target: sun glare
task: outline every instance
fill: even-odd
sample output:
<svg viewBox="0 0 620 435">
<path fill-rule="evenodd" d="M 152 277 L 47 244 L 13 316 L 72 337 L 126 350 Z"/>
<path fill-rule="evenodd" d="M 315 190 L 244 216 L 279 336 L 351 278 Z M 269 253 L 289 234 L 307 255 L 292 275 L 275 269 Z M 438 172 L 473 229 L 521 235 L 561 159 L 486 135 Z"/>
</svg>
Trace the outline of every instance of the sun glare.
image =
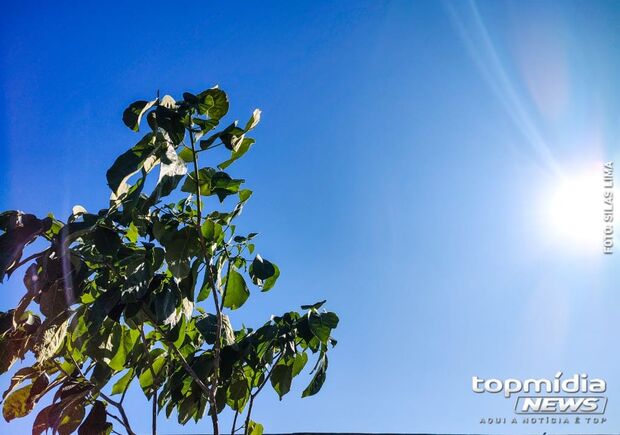
<svg viewBox="0 0 620 435">
<path fill-rule="evenodd" d="M 565 177 L 552 187 L 545 199 L 545 219 L 551 235 L 559 242 L 568 246 L 579 249 L 596 249 L 602 246 L 604 226 L 603 215 L 603 180 L 601 172 L 592 171 L 587 173 Z"/>
</svg>

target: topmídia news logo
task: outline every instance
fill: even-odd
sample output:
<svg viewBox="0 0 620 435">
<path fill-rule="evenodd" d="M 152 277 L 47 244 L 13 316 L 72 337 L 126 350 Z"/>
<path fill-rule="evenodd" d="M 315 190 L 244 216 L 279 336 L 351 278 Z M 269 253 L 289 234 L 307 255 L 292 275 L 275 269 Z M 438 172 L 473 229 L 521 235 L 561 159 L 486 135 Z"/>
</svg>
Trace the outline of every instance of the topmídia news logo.
<svg viewBox="0 0 620 435">
<path fill-rule="evenodd" d="M 561 372 L 557 372 L 553 378 L 528 379 L 522 380 L 512 378 L 503 380 L 495 379 L 487 379 L 476 376 L 472 377 L 472 392 L 479 394 L 496 394 L 513 401 L 513 414 L 512 418 L 502 417 L 481 418 L 480 424 L 515 424 L 524 423 L 557 424 L 601 424 L 607 421 L 604 416 L 607 406 L 607 397 L 604 395 L 607 389 L 606 380 L 591 377 L 587 374 L 577 374 L 567 377 Z"/>
</svg>

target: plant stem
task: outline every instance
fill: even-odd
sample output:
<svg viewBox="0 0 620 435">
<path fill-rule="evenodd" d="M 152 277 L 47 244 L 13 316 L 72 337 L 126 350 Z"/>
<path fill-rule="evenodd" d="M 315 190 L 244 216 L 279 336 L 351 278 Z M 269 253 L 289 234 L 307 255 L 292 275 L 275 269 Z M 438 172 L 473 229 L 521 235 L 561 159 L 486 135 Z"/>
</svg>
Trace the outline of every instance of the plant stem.
<svg viewBox="0 0 620 435">
<path fill-rule="evenodd" d="M 239 412 L 237 409 L 235 412 L 234 419 L 232 424 L 231 435 L 235 435 L 236 430 L 235 429 Z"/>
<path fill-rule="evenodd" d="M 161 335 L 164 342 L 165 342 L 169 349 L 172 349 L 179 359 L 182 365 L 186 371 L 193 379 L 205 394 L 208 396 L 210 392 L 209 388 L 205 384 L 187 362 L 181 353 L 171 341 L 167 337 L 164 331 L 157 324 L 150 313 L 146 310 L 142 310 L 153 324 L 156 329 Z"/>
<path fill-rule="evenodd" d="M 222 298 L 220 307 L 220 311 L 223 310 L 224 301 L 225 299 L 228 287 L 229 278 L 231 267 L 231 261 L 227 251 L 225 247 L 223 252 L 226 256 L 228 264 L 227 265 L 226 281 L 224 285 L 224 288 L 222 294 Z"/>
<path fill-rule="evenodd" d="M 158 396 L 157 391 L 156 389 L 153 396 L 152 411 L 152 433 L 153 435 L 157 435 L 157 400 Z"/>
<path fill-rule="evenodd" d="M 262 383 L 252 395 L 251 393 L 249 402 L 248 411 L 245 422 L 245 429 L 244 433 L 247 434 L 249 426 L 253 405 L 254 399 L 260 392 L 269 380 L 272 373 L 273 369 L 278 363 L 283 356 L 281 352 L 280 354 L 272 365 L 267 375 Z"/>
<path fill-rule="evenodd" d="M 219 379 L 219 373 L 221 342 L 222 314 L 218 296 L 218 292 L 213 278 L 213 274 L 210 266 L 211 258 L 206 247 L 201 227 L 202 221 L 202 204 L 201 199 L 197 153 L 195 147 L 193 132 L 190 127 L 189 132 L 193 159 L 194 175 L 196 184 L 197 206 L 197 213 L 196 228 L 198 233 L 204 259 L 207 265 L 205 272 L 211 286 L 216 313 L 217 325 L 214 349 L 214 368 L 210 392 L 208 396 L 211 409 L 210 412 L 213 427 L 214 435 L 219 435 L 219 425 L 218 421 L 216 396 Z"/>
<path fill-rule="evenodd" d="M 144 331 L 143 325 L 140 325 L 140 334 L 143 342 L 146 349 L 148 362 L 150 371 L 153 378 L 153 395 L 152 418 L 152 435 L 157 435 L 157 394 L 156 375 L 154 371 L 153 365 L 153 361 L 151 357 L 150 350 Z"/>
<path fill-rule="evenodd" d="M 124 425 L 128 435 L 137 435 L 131 428 L 125 411 L 123 407 L 120 403 L 113 400 L 106 395 L 100 391 L 99 393 L 108 403 L 117 408 L 117 409 L 121 415 L 123 425 Z"/>
<path fill-rule="evenodd" d="M 128 435 L 137 435 L 131 428 L 128 418 L 124 409 L 121 403 L 115 401 L 101 391 L 101 390 L 97 393 L 102 397 L 110 404 L 116 408 L 119 412 L 121 414 L 122 422 L 121 422 L 127 431 Z M 90 382 L 86 378 L 82 370 L 80 365 L 76 362 L 70 352 L 69 356 L 74 365 L 86 382 Z"/>
</svg>

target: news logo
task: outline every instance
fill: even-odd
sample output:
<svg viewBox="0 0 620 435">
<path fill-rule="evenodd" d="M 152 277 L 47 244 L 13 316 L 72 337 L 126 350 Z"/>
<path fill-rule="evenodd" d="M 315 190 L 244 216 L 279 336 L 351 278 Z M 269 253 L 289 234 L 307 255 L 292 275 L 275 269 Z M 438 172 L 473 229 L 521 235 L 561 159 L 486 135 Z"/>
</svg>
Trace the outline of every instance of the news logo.
<svg viewBox="0 0 620 435">
<path fill-rule="evenodd" d="M 488 393 L 502 395 L 507 399 L 514 399 L 514 413 L 518 416 L 532 415 L 547 416 L 582 416 L 590 420 L 587 416 L 604 416 L 607 406 L 607 398 L 604 394 L 608 388 L 605 380 L 601 379 L 590 379 L 589 374 L 576 374 L 570 377 L 564 377 L 563 372 L 557 372 L 554 378 L 528 379 L 523 380 L 515 379 L 486 379 L 476 376 L 472 377 L 472 392 L 479 394 Z M 578 423 L 582 418 L 576 417 Z"/>
</svg>

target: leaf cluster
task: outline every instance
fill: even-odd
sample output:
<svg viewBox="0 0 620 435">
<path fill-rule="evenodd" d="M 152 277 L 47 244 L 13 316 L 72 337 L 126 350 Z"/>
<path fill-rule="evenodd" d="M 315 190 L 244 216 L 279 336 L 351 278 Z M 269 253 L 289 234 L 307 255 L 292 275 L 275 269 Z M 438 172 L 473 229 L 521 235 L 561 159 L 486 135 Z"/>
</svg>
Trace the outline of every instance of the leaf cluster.
<svg viewBox="0 0 620 435">
<path fill-rule="evenodd" d="M 38 412 L 32 434 L 52 433 L 107 434 L 116 429 L 134 434 L 122 403 L 130 384 L 138 384 L 157 412 L 170 417 L 174 412 L 181 424 L 210 415 L 216 434 L 219 429 L 218 415 L 227 410 L 246 419 L 231 431 L 262 434 L 262 426 L 250 419 L 253 401 L 268 383 L 281 398 L 290 391 L 292 382 L 308 363 L 309 355 L 316 354 L 310 383 L 303 392 L 303 397 L 318 393 L 326 378 L 328 348 L 336 344 L 330 333 L 339 324 L 336 314 L 322 310 L 322 302 L 272 318 L 257 329 L 235 324 L 228 314 L 242 307 L 256 290 L 271 291 L 280 275 L 279 266 L 256 253 L 255 233 L 238 234 L 235 222 L 252 194 L 243 180 L 224 172 L 251 149 L 254 142 L 248 135 L 261 119 L 257 109 L 242 128 L 236 121 L 217 130 L 230 105 L 226 94 L 216 87 L 197 94 L 185 93 L 180 101 L 168 96 L 131 104 L 123 114 L 123 123 L 136 132 L 148 124 L 147 131 L 135 145 L 117 158 L 105 175 L 111 191 L 109 206 L 93 214 L 77 205 L 65 222 L 50 215 L 42 219 L 16 210 L 0 213 L 0 281 L 24 267 L 24 295 L 16 308 L 0 314 L 0 373 L 6 373 L 14 364 L 32 354 L 34 364 L 18 369 L 3 396 L 3 416 L 7 421 L 28 415 L 45 395 L 52 395 L 52 403 Z M 223 151 L 225 155 L 215 167 L 198 165 L 201 155 L 216 156 Z M 23 259 L 25 249 L 37 239 L 46 248 Z M 157 173 L 152 191 L 146 191 L 147 179 Z"/>
</svg>

